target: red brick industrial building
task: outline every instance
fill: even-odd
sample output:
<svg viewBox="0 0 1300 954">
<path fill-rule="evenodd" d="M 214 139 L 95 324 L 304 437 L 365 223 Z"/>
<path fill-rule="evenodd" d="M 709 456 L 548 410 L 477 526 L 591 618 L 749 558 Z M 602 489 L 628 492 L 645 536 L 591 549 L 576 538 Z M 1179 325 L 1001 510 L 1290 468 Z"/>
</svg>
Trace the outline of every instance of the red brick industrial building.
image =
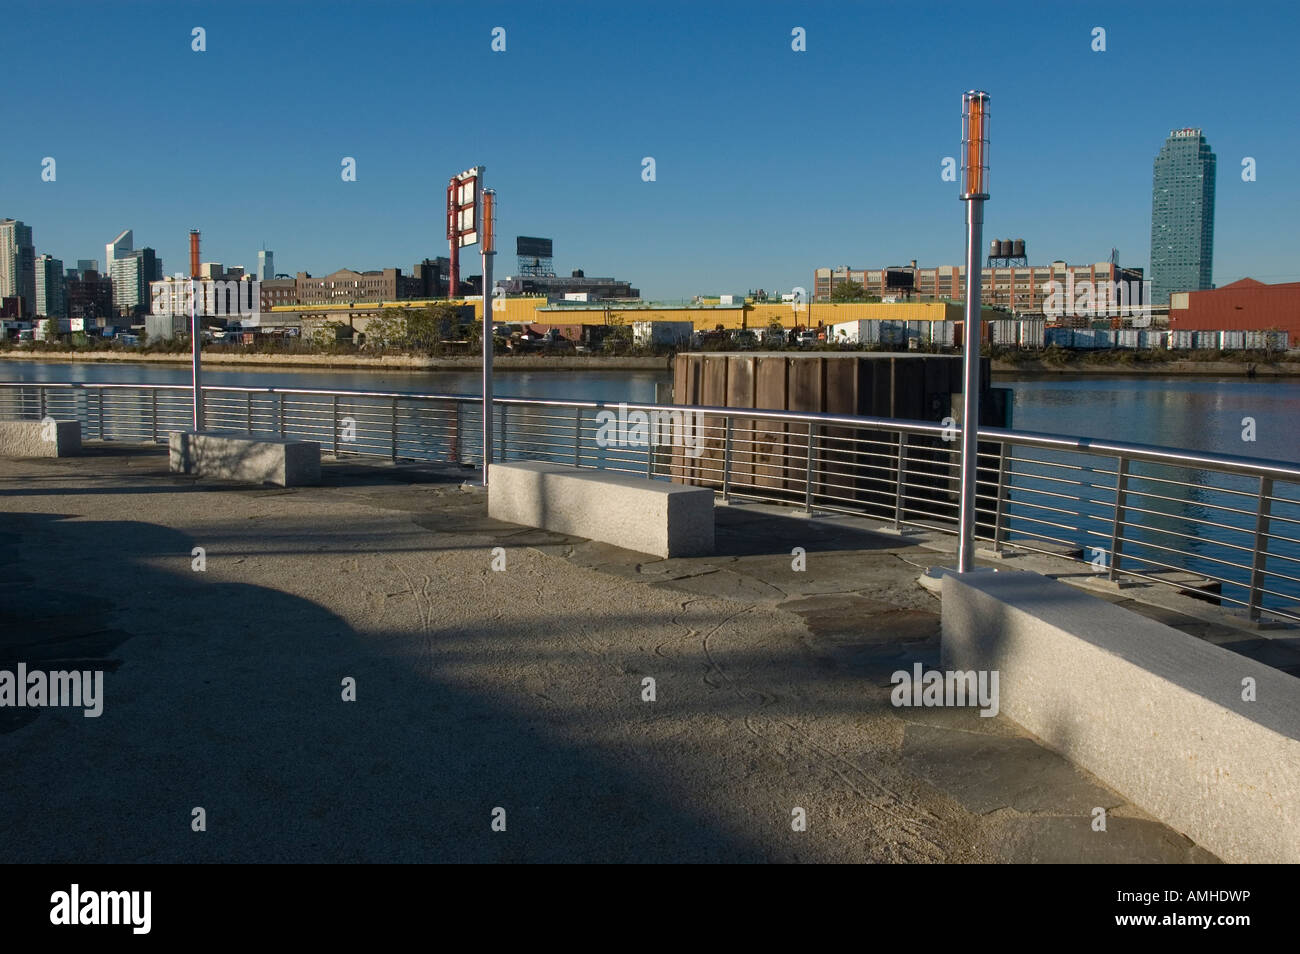
<svg viewBox="0 0 1300 954">
<path fill-rule="evenodd" d="M 1235 330 L 1256 331 L 1275 329 L 1288 332 L 1292 343 L 1300 341 L 1300 282 L 1264 284 L 1248 277 L 1216 289 L 1176 293 L 1170 297 L 1169 330 Z"/>
</svg>

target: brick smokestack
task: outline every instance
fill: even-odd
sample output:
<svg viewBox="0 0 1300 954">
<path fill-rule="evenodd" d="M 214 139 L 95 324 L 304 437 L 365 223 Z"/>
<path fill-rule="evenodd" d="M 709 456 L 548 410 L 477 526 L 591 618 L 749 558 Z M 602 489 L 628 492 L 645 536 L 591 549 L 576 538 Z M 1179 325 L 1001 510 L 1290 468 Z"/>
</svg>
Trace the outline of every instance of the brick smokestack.
<svg viewBox="0 0 1300 954">
<path fill-rule="evenodd" d="M 189 234 L 190 238 L 190 266 L 192 278 L 199 278 L 200 272 L 200 232 L 197 230 L 191 230 Z"/>
</svg>

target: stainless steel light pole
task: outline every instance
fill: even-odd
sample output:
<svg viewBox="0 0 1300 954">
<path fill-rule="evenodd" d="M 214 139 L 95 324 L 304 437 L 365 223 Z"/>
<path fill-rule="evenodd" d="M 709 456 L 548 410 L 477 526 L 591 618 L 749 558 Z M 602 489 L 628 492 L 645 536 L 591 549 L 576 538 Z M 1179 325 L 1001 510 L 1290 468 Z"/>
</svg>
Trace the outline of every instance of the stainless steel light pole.
<svg viewBox="0 0 1300 954">
<path fill-rule="evenodd" d="M 201 375 L 201 344 L 200 309 L 198 304 L 196 279 L 192 276 L 190 282 L 191 304 L 191 340 L 192 362 L 193 412 L 193 428 L 196 433 L 203 429 L 203 399 Z"/>
<path fill-rule="evenodd" d="M 492 268 L 495 252 L 495 190 L 484 190 L 482 194 L 482 216 L 481 231 L 483 308 L 482 355 L 482 408 L 483 450 L 482 481 L 484 488 L 488 486 L 492 445 L 493 357 L 494 348 L 493 325 L 493 272 Z"/>
<path fill-rule="evenodd" d="M 964 342 L 961 472 L 959 523 L 958 573 L 972 571 L 976 517 L 976 497 L 981 353 L 981 260 L 983 205 L 987 197 L 989 96 L 984 92 L 972 90 L 963 95 L 963 183 L 961 199 L 966 203 L 967 245 L 965 262 L 966 284 Z"/>
</svg>

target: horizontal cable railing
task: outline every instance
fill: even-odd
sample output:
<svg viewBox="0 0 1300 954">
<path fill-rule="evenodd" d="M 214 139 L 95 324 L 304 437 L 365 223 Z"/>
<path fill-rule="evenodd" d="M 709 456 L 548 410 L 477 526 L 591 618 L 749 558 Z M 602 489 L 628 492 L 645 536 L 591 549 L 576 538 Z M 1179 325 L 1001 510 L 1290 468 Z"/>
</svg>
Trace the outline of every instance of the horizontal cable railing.
<svg viewBox="0 0 1300 954">
<path fill-rule="evenodd" d="M 976 492 L 976 539 L 994 553 L 1010 548 L 1073 558 L 1112 580 L 1133 579 L 1168 585 L 1260 618 L 1300 621 L 1300 464 L 995 428 L 981 428 Z M 498 397 L 494 402 L 493 460 L 539 459 L 709 487 L 724 498 L 786 504 L 804 513 L 867 515 L 896 529 L 957 533 L 960 430 L 928 422 L 770 410 Z M 478 465 L 482 462 L 481 398 L 468 395 L 298 388 L 205 386 L 205 428 L 316 441 L 325 453 Z M 0 383 L 0 419 L 76 419 L 91 440 L 165 442 L 169 432 L 192 426 L 192 390 L 186 385 L 4 383 Z"/>
</svg>

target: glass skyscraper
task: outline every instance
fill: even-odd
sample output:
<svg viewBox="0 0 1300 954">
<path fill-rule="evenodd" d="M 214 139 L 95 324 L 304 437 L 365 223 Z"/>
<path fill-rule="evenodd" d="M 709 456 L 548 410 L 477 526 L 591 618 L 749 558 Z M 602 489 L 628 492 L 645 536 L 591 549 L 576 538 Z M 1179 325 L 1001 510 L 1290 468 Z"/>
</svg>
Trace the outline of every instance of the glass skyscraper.
<svg viewBox="0 0 1300 954">
<path fill-rule="evenodd" d="M 1171 293 L 1207 289 L 1212 285 L 1216 159 L 1200 129 L 1185 128 L 1171 131 L 1154 162 L 1151 224 L 1150 273 L 1153 304 L 1168 304 Z"/>
</svg>

